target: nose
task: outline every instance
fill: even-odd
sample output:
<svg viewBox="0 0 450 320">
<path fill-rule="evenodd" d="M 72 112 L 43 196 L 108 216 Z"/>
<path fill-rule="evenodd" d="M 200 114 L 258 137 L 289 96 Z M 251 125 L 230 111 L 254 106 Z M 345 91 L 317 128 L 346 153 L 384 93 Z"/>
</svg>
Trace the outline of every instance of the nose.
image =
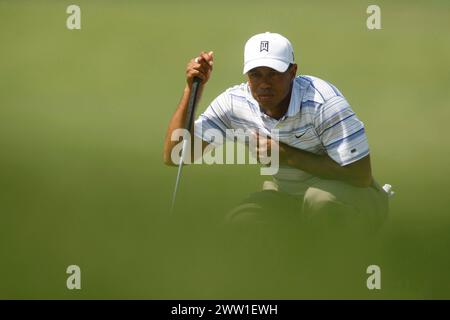
<svg viewBox="0 0 450 320">
<path fill-rule="evenodd" d="M 267 90 L 271 89 L 271 85 L 270 84 L 266 82 L 262 82 L 259 87 L 261 90 Z"/>
<path fill-rule="evenodd" d="M 272 82 L 270 77 L 266 76 L 264 77 L 263 77 L 261 82 L 260 84 L 260 88 L 263 89 L 270 89 L 272 85 Z"/>
</svg>

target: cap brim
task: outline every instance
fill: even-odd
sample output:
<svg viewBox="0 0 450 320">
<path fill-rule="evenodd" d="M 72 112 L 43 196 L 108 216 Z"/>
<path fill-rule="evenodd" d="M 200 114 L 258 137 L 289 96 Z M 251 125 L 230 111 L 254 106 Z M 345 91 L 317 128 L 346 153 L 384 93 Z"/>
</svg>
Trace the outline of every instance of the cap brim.
<svg viewBox="0 0 450 320">
<path fill-rule="evenodd" d="M 251 61 L 247 62 L 244 66 L 243 70 L 243 74 L 245 74 L 252 69 L 257 67 L 261 67 L 263 66 L 271 68 L 279 72 L 284 72 L 288 69 L 289 65 L 289 63 L 284 61 L 266 58 L 262 59 L 258 59 Z"/>
</svg>

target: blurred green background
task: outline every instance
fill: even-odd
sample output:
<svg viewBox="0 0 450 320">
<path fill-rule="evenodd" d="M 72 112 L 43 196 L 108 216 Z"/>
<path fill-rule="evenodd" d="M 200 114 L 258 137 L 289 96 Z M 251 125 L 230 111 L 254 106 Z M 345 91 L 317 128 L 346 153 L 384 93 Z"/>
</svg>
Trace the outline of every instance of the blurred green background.
<svg viewBox="0 0 450 320">
<path fill-rule="evenodd" d="M 368 1 L 104 1 L 1 1 L 0 11 L 0 298 L 51 298 L 70 299 L 89 298 L 187 299 L 254 298 L 281 299 L 316 298 L 411 299 L 450 298 L 450 221 L 449 216 L 450 146 L 445 137 L 450 111 L 450 5 L 448 1 L 376 1 L 381 8 L 382 30 L 367 30 L 366 25 Z M 166 126 L 183 92 L 185 64 L 202 50 L 215 50 L 215 69 L 198 107 L 199 111 L 226 88 L 246 80 L 241 74 L 244 43 L 251 35 L 266 31 L 278 32 L 289 38 L 294 46 L 300 74 L 316 75 L 333 83 L 343 92 L 367 128 L 374 175 L 381 184 L 391 183 L 397 193 L 391 202 L 391 218 L 380 237 L 353 247 L 328 250 L 310 245 L 308 238 L 281 232 L 270 237 L 221 233 L 212 227 L 223 212 L 259 188 L 263 179 L 257 166 L 191 166 L 184 169 L 179 197 L 178 223 L 166 221 L 177 170 L 162 165 L 162 149 Z M 382 291 L 369 291 L 366 287 L 366 266 L 377 263 L 382 269 Z M 82 290 L 66 289 L 66 268 L 73 263 L 82 269 Z M 74 3 L 81 7 L 81 30 L 66 29 L 67 6 Z M 333 249 L 334 239 L 323 236 Z"/>
</svg>

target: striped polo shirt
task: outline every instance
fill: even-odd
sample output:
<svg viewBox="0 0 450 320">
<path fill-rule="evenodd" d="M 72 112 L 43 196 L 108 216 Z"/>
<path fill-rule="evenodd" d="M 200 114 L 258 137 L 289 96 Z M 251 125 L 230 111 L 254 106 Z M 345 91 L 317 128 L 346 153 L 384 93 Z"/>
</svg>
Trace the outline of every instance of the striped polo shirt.
<svg viewBox="0 0 450 320">
<path fill-rule="evenodd" d="M 209 129 L 216 129 L 223 133 L 225 138 L 225 129 L 260 130 L 270 135 L 272 129 L 278 129 L 278 140 L 296 148 L 320 155 L 326 154 L 341 166 L 345 166 L 362 158 L 369 154 L 369 148 L 364 126 L 353 111 L 343 95 L 335 86 L 317 77 L 302 75 L 294 79 L 290 103 L 286 113 L 280 120 L 274 119 L 262 112 L 257 101 L 253 97 L 247 82 L 230 88 L 218 96 L 198 118 L 195 122 L 195 135 L 204 140 L 210 142 L 212 138 L 205 131 Z M 279 172 L 272 177 L 279 190 L 294 194 L 301 194 L 312 184 L 318 180 L 318 178 L 304 171 L 285 165 L 280 165 Z"/>
</svg>

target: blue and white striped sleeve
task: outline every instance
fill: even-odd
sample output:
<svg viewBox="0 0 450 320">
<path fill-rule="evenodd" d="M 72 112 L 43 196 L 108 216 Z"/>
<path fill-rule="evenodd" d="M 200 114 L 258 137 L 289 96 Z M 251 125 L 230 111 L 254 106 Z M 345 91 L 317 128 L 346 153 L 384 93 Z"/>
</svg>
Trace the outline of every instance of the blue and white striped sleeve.
<svg viewBox="0 0 450 320">
<path fill-rule="evenodd" d="M 194 126 L 194 132 L 195 136 L 209 143 L 211 143 L 217 146 L 224 142 L 226 135 L 226 129 L 232 128 L 231 127 L 229 116 L 231 109 L 231 99 L 228 92 L 224 92 L 213 100 L 206 110 L 196 119 Z M 216 140 L 217 135 L 222 135 L 222 143 Z"/>
<path fill-rule="evenodd" d="M 328 155 L 335 161 L 342 166 L 347 165 L 361 159 L 369 154 L 369 147 L 363 122 L 359 120 L 344 97 L 342 96 L 334 96 L 319 107 L 315 120 L 316 131 Z"/>
</svg>

